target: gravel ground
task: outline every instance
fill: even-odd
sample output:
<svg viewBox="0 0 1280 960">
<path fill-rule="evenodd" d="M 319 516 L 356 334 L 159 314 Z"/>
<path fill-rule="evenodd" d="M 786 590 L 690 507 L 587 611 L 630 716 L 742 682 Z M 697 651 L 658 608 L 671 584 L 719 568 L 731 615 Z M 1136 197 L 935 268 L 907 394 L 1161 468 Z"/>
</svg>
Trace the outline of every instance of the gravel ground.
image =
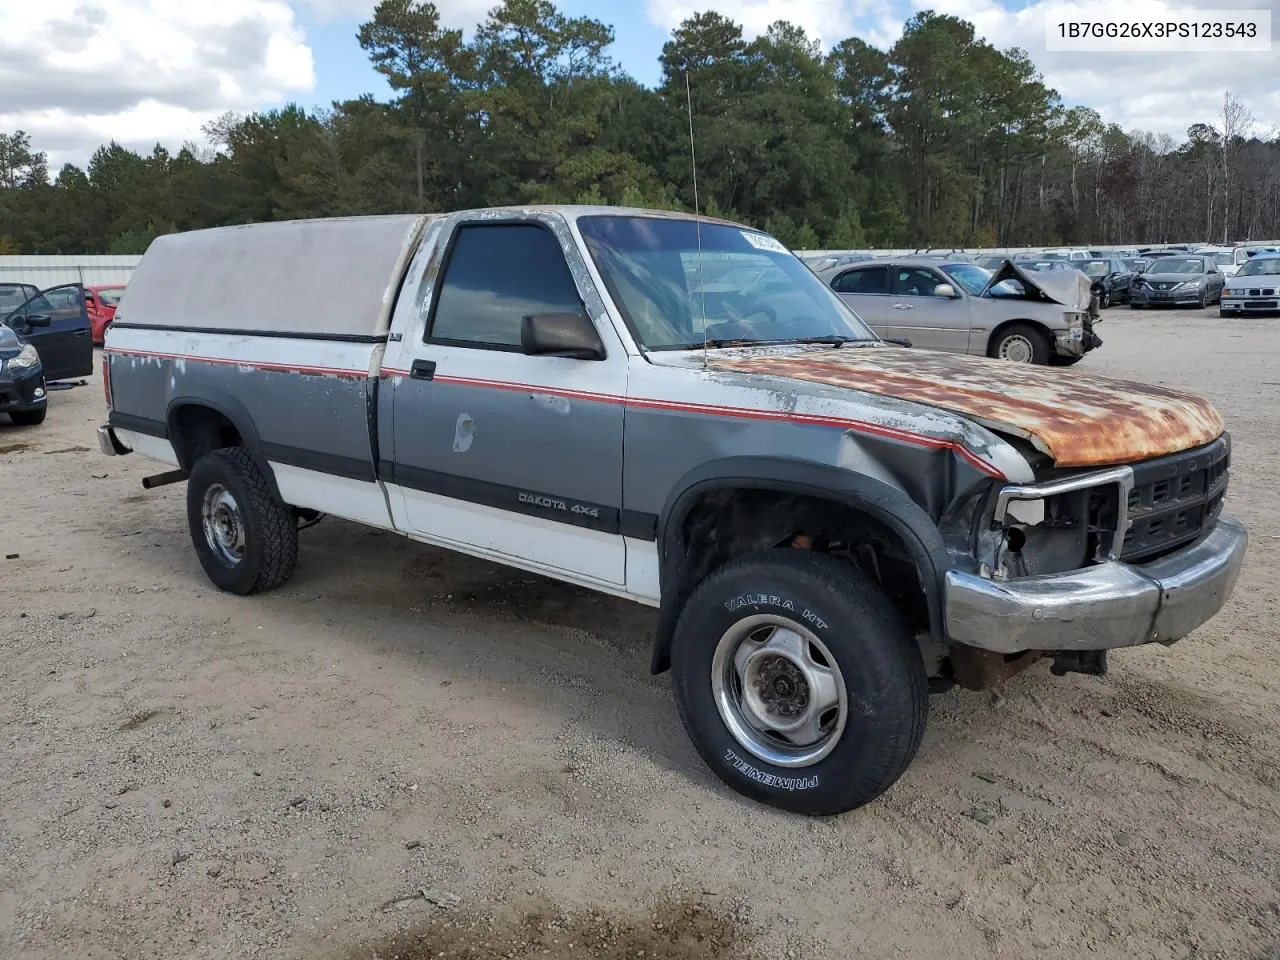
<svg viewBox="0 0 1280 960">
<path fill-rule="evenodd" d="M 818 822 L 774 812 L 730 794 L 701 764 L 680 728 L 666 679 L 647 675 L 652 611 L 335 520 L 305 532 L 297 575 L 280 591 L 250 600 L 218 594 L 203 577 L 188 541 L 181 485 L 143 492 L 139 477 L 162 469 L 138 458 L 101 458 L 92 431 L 104 414 L 98 383 L 53 395 L 44 427 L 0 427 L 1 542 L 6 590 L 0 624 L 0 956 L 103 958 L 644 957 L 648 958 L 807 957 L 1275 958 L 1280 955 L 1280 672 L 1275 659 L 1280 528 L 1273 502 L 1279 455 L 1280 320 L 1221 321 L 1211 312 L 1110 310 L 1100 330 L 1107 344 L 1079 368 L 1194 389 L 1218 403 L 1236 439 L 1230 508 L 1251 526 L 1251 555 L 1232 603 L 1218 618 L 1181 644 L 1114 655 L 1109 677 L 1053 679 L 1041 664 L 992 695 L 955 691 L 933 698 L 930 728 L 912 769 L 883 799 L 855 813 Z"/>
</svg>

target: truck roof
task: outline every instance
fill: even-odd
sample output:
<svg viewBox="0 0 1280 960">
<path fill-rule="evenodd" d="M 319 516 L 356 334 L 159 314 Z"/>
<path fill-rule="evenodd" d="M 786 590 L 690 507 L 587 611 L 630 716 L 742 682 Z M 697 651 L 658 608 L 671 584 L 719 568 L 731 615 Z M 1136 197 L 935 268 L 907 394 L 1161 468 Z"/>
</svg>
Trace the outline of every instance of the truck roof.
<svg viewBox="0 0 1280 960">
<path fill-rule="evenodd" d="M 182 328 L 251 334 L 264 333 L 347 339 L 386 335 L 396 290 L 426 223 L 434 215 L 392 215 L 274 222 L 208 229 L 157 237 L 132 274 L 114 324 Z"/>
</svg>

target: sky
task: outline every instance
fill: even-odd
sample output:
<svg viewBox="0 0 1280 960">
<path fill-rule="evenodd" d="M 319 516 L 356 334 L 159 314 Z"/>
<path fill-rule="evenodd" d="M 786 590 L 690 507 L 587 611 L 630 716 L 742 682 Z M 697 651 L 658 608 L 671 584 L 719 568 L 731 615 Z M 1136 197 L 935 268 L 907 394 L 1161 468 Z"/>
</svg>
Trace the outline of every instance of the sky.
<svg viewBox="0 0 1280 960">
<path fill-rule="evenodd" d="M 355 40 L 357 25 L 371 15 L 375 0 L 45 0 L 0 0 L 0 131 L 27 130 L 35 148 L 47 152 L 53 172 L 67 161 L 84 165 L 96 147 L 110 140 L 147 152 L 157 141 L 175 150 L 187 141 L 203 142 L 200 126 L 227 110 L 243 113 L 293 102 L 316 107 L 370 92 L 382 99 L 390 93 Z M 658 54 L 671 29 L 695 11 L 714 9 L 734 18 L 753 36 L 780 18 L 797 23 L 828 47 L 852 35 L 886 49 L 899 37 L 904 21 L 917 10 L 931 9 L 969 19 L 985 39 L 1001 48 L 1022 46 L 1066 103 L 1094 106 L 1106 121 L 1181 139 L 1192 122 L 1213 122 L 1229 89 L 1243 100 L 1264 134 L 1280 127 L 1280 46 L 1267 53 L 1067 53 L 1046 51 L 1045 24 L 1051 15 L 1086 20 L 1100 9 L 1121 9 L 1129 20 L 1160 20 L 1183 0 L 607 0 L 562 0 L 556 5 L 568 15 L 590 15 L 613 25 L 617 38 L 610 55 L 632 76 L 650 85 L 658 79 Z M 495 0 L 436 0 L 445 25 L 471 30 Z M 1280 29 L 1280 0 L 1229 0 L 1231 7 L 1271 9 Z M 1200 0 L 1201 8 L 1221 8 L 1225 3 Z"/>
</svg>

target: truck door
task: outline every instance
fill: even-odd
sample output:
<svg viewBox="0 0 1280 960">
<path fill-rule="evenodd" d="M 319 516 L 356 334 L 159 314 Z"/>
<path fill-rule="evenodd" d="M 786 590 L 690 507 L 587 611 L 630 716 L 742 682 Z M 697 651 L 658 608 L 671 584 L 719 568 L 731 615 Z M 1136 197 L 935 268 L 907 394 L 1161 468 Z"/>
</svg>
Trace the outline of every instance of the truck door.
<svg viewBox="0 0 1280 960">
<path fill-rule="evenodd" d="M 384 361 L 383 389 L 392 389 L 391 450 L 383 448 L 380 472 L 389 484 L 398 526 L 429 540 L 583 580 L 619 585 L 625 583 L 625 548 L 619 525 L 622 500 L 623 416 L 628 360 L 606 316 L 589 316 L 579 284 L 566 261 L 566 250 L 585 279 L 585 266 L 560 217 L 533 215 L 506 220 L 460 221 L 444 228 L 418 290 L 400 295 L 418 315 Z M 524 354 L 521 344 L 522 319 L 528 315 L 578 314 L 594 325 L 606 349 L 600 359 Z"/>
</svg>

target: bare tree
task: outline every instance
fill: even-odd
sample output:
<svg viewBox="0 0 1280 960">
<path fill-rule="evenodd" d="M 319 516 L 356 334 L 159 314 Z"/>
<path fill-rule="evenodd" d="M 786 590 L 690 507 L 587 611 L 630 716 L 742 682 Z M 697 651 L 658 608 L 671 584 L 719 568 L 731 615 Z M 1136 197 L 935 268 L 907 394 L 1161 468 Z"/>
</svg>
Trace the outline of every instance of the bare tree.
<svg viewBox="0 0 1280 960">
<path fill-rule="evenodd" d="M 1223 217 L 1223 242 L 1227 243 L 1230 239 L 1231 219 L 1230 214 L 1232 170 L 1241 147 L 1248 137 L 1255 118 L 1245 105 L 1231 92 L 1227 91 L 1224 96 L 1220 137 L 1222 168 Z"/>
</svg>

